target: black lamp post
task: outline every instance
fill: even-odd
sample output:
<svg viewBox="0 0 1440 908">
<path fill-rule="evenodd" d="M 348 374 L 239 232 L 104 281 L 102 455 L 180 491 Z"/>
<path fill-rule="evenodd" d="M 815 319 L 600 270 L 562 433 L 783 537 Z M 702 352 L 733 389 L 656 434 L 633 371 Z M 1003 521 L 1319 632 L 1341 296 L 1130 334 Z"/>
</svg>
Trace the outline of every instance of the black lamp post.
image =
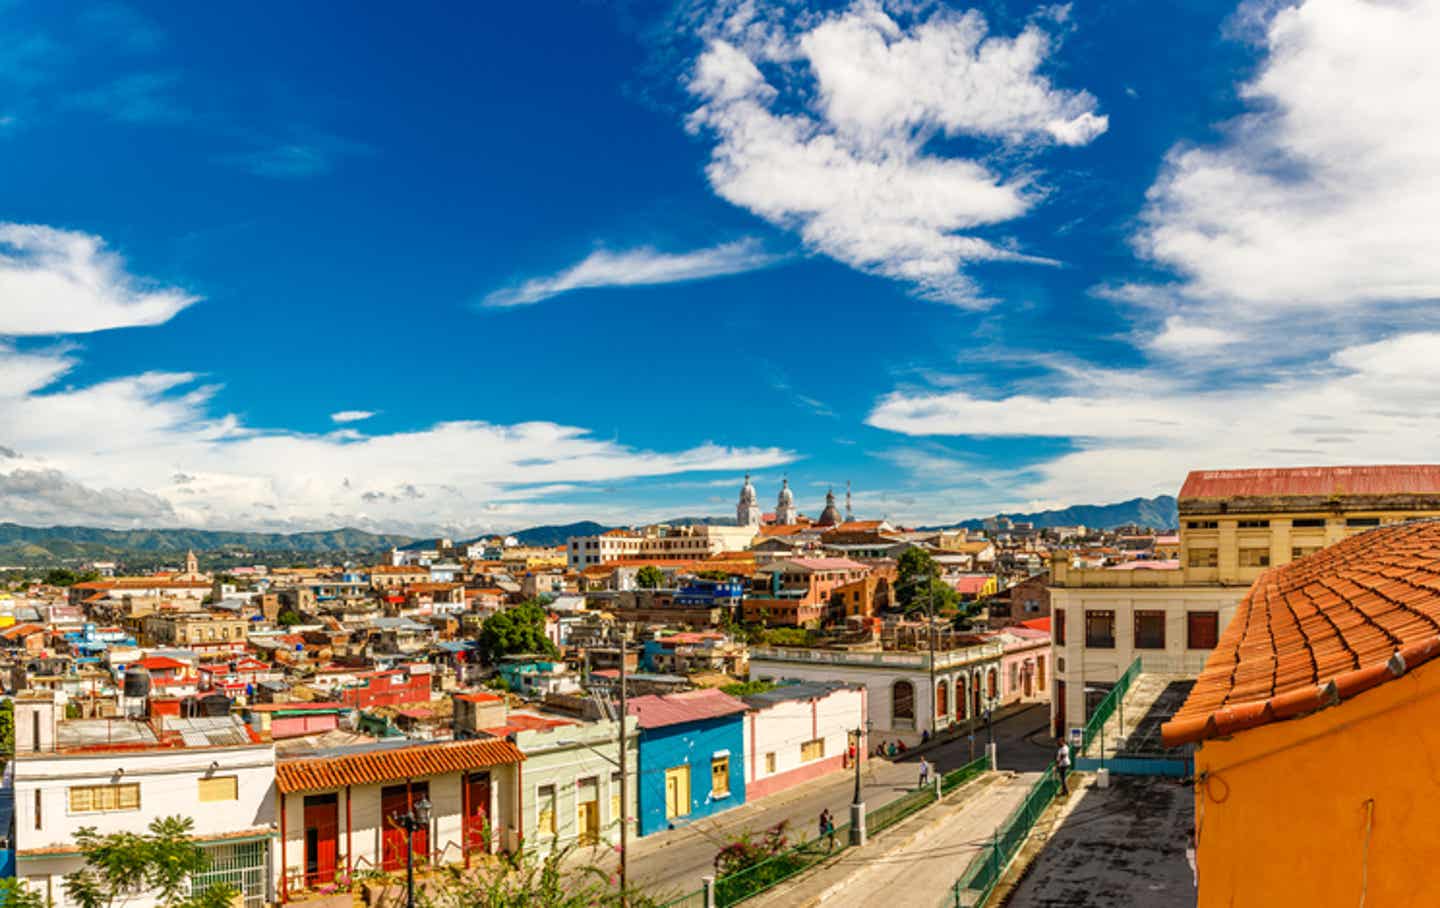
<svg viewBox="0 0 1440 908">
<path fill-rule="evenodd" d="M 431 816 L 431 803 L 423 797 L 418 801 L 413 803 L 406 813 L 392 815 L 391 820 L 405 830 L 407 846 L 406 854 L 407 908 L 415 908 L 413 862 L 413 839 L 416 831 L 428 829 Z"/>
</svg>

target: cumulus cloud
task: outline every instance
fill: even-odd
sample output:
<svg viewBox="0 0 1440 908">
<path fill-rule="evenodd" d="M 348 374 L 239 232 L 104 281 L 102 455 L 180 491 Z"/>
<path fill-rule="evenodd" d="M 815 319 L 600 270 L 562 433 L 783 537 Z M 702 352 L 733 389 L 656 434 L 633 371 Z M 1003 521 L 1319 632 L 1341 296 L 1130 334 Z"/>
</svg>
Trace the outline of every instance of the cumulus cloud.
<svg viewBox="0 0 1440 908">
<path fill-rule="evenodd" d="M 985 397 L 968 390 L 894 392 L 879 400 L 867 420 L 871 425 L 906 435 L 1071 439 L 1077 450 L 1034 466 L 1011 490 L 1017 498 L 1064 502 L 1117 500 L 1139 494 L 1173 492 L 1189 469 L 1384 462 L 1425 462 L 1433 459 L 1440 418 L 1428 404 L 1440 374 L 1440 332 L 1411 332 L 1341 349 L 1321 364 L 1303 372 L 1285 373 L 1231 387 L 1189 383 L 1153 369 L 1050 373 L 1050 394 L 1024 393 Z"/>
<path fill-rule="evenodd" d="M 108 525 L 169 523 L 175 516 L 174 508 L 160 496 L 138 489 L 93 488 L 82 484 L 53 469 L 15 469 L 8 473 L 0 473 L 0 503 L 12 521 L 39 524 L 103 522 Z"/>
<path fill-rule="evenodd" d="M 553 275 L 529 279 L 515 286 L 496 290 L 485 297 L 483 304 L 488 307 L 509 307 L 533 304 L 571 291 L 603 287 L 671 284 L 740 273 L 770 266 L 778 261 L 780 257 L 765 252 L 761 243 L 752 237 L 703 249 L 680 253 L 664 253 L 647 246 L 619 252 L 597 250 L 579 262 Z"/>
<path fill-rule="evenodd" d="M 333 422 L 340 423 L 348 423 L 366 420 L 377 414 L 373 411 L 363 410 L 342 410 L 330 414 L 330 418 Z"/>
<path fill-rule="evenodd" d="M 997 260 L 1046 261 L 976 234 L 975 229 L 1016 219 L 1044 196 L 1025 171 L 1001 172 L 1000 165 L 934 151 L 934 139 L 983 139 L 1008 150 L 1089 143 L 1109 125 L 1089 93 L 1058 89 L 1039 73 L 1054 41 L 1037 21 L 1014 37 L 991 35 L 981 14 L 940 11 L 907 25 L 874 2 L 858 2 L 836 14 L 787 19 L 781 11 L 746 2 L 725 5 L 698 28 L 707 47 L 695 62 L 686 85 L 698 104 L 687 121 L 691 130 L 716 141 L 706 175 L 718 195 L 782 227 L 796 229 L 810 248 L 863 271 L 907 282 L 924 297 L 966 306 L 983 305 L 982 294 L 963 268 L 972 263 Z M 776 71 L 770 80 L 761 67 Z"/>
<path fill-rule="evenodd" d="M 162 324 L 199 298 L 181 290 L 156 286 L 128 274 L 120 256 L 106 249 L 102 240 L 94 235 L 42 226 L 0 222 L 0 309 L 0 336 L 76 334 L 122 327 Z"/>
<path fill-rule="evenodd" d="M 1440 57 L 1432 48 L 1440 27 L 1440 5 L 1424 0 L 1311 0 L 1298 4 L 1252 3 L 1240 18 L 1263 43 L 1264 57 L 1259 72 L 1239 90 L 1253 111 L 1226 126 L 1226 139 L 1216 144 L 1175 147 L 1150 193 L 1135 244 L 1145 256 L 1176 271 L 1181 279 L 1161 302 L 1163 309 L 1200 322 L 1223 319 L 1253 330 L 1272 322 L 1293 334 L 1297 313 L 1353 313 L 1377 305 L 1425 304 L 1440 298 L 1440 258 L 1435 255 L 1435 237 L 1440 231 L 1440 122 L 1434 99 L 1440 92 Z"/>
</svg>

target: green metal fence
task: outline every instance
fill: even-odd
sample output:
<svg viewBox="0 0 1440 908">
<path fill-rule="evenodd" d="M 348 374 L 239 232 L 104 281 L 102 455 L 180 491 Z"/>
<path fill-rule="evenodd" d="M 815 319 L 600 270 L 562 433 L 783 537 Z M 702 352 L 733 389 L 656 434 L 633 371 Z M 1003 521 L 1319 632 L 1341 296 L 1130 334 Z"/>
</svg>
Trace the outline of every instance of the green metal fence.
<svg viewBox="0 0 1440 908">
<path fill-rule="evenodd" d="M 934 803 L 937 799 L 932 784 L 916 789 L 867 813 L 867 833 L 873 835 L 897 823 L 906 817 Z"/>
<path fill-rule="evenodd" d="M 1141 672 L 1141 660 L 1136 658 L 1092 712 L 1084 729 L 1080 752 L 1077 757 L 1087 752 L 1093 739 L 1100 735 L 1101 731 L 1120 704 L 1134 680 Z"/>
<path fill-rule="evenodd" d="M 657 908 L 706 908 L 705 894 L 703 888 L 677 897 L 661 904 Z"/>
<path fill-rule="evenodd" d="M 989 756 L 984 756 L 947 773 L 942 776 L 941 787 L 942 794 L 947 794 L 962 784 L 989 770 Z"/>
<path fill-rule="evenodd" d="M 991 840 L 982 847 L 953 886 L 941 904 L 945 906 L 976 908 L 984 905 L 1002 876 L 1027 839 L 1035 823 L 1052 801 L 1061 786 L 1053 768 L 1047 770 L 1029 791 L 1025 799 L 1017 808 L 993 833 Z"/>
<path fill-rule="evenodd" d="M 763 861 L 734 873 L 720 877 L 715 882 L 717 908 L 727 908 L 764 892 L 806 870 L 844 851 L 849 845 L 849 824 L 836 827 L 833 835 L 816 838 L 792 847 Z"/>
<path fill-rule="evenodd" d="M 245 908 L 262 908 L 268 903 L 267 892 L 269 839 L 256 840 L 204 846 L 210 864 L 206 870 L 193 875 L 191 879 L 191 892 L 197 894 L 217 885 L 228 885 L 241 894 Z"/>
</svg>

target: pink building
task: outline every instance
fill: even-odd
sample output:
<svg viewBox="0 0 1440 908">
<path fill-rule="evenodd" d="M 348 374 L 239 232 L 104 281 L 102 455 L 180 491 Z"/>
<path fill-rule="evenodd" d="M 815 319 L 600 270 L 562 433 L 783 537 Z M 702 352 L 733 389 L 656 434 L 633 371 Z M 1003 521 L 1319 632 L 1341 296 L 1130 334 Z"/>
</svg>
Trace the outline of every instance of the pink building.
<svg viewBox="0 0 1440 908">
<path fill-rule="evenodd" d="M 846 768 L 852 732 L 864 726 L 866 711 L 866 689 L 862 686 L 829 681 L 783 683 L 768 692 L 742 697 L 748 708 L 744 721 L 746 801 L 759 798 Z"/>
<path fill-rule="evenodd" d="M 993 636 L 1004 644 L 1000 670 L 1000 706 L 1021 702 L 1048 702 L 1050 698 L 1051 682 L 1049 618 L 1045 618 L 1008 627 Z"/>
</svg>

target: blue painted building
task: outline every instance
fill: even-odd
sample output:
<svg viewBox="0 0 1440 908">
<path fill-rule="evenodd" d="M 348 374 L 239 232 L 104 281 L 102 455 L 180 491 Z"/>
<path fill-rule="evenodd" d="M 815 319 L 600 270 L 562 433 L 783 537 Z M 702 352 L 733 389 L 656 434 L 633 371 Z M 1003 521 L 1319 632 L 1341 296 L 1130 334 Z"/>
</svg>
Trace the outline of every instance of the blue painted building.
<svg viewBox="0 0 1440 908">
<path fill-rule="evenodd" d="M 638 791 L 639 835 L 679 826 L 736 807 L 745 802 L 745 782 L 743 720 L 747 708 L 744 703 L 717 690 L 696 690 L 674 694 L 637 697 L 628 701 L 628 713 L 637 716 L 640 729 Z"/>
</svg>

